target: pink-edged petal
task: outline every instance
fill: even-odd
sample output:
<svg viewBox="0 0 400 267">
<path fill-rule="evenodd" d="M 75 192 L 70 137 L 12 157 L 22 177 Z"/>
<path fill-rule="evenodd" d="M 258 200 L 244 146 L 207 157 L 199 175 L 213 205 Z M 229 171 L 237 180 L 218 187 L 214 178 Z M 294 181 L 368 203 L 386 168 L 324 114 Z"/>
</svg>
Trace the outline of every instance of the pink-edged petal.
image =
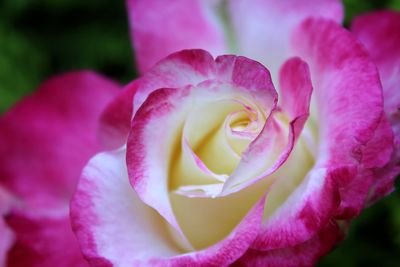
<svg viewBox="0 0 400 267">
<path fill-rule="evenodd" d="M 127 145 L 127 161 L 129 177 L 131 183 L 141 200 L 155 209 L 177 230 L 179 230 L 179 226 L 173 214 L 168 193 L 168 186 L 170 158 L 172 157 L 176 140 L 179 140 L 181 133 L 180 129 L 186 116 L 185 107 L 180 105 L 188 94 L 190 88 L 180 90 L 174 89 L 160 89 L 150 94 L 145 103 L 139 108 L 132 121 L 132 129 L 129 135 Z"/>
<path fill-rule="evenodd" d="M 311 97 L 313 89 L 311 83 L 310 72 L 307 64 L 299 58 L 292 58 L 285 62 L 280 71 L 279 80 L 281 98 L 281 104 L 280 106 L 283 112 L 287 114 L 292 120 L 297 117 L 305 115 L 308 115 L 310 106 Z"/>
<path fill-rule="evenodd" d="M 147 98 L 150 93 L 161 88 L 181 88 L 190 85 L 195 85 L 205 80 L 214 79 L 216 70 L 214 59 L 209 53 L 203 50 L 184 50 L 173 54 L 172 54 L 162 60 L 141 78 L 140 86 L 137 91 L 134 98 L 134 114 Z"/>
<path fill-rule="evenodd" d="M 336 222 L 330 221 L 318 233 L 308 240 L 297 245 L 283 248 L 265 251 L 260 251 L 252 249 L 248 250 L 246 254 L 231 266 L 238 267 L 277 267 L 275 266 L 284 267 L 309 267 L 314 266 L 320 258 L 330 251 L 335 244 L 343 239 L 344 235 L 342 231 Z"/>
<path fill-rule="evenodd" d="M 275 81 L 278 77 L 278 72 L 283 62 L 291 56 L 289 39 L 292 31 L 301 21 L 310 16 L 317 17 L 322 17 L 333 20 L 340 23 L 343 17 L 343 9 L 341 1 L 335 0 L 288 0 L 284 1 L 268 0 L 258 0 L 252 1 L 250 5 L 247 0 L 239 0 L 237 1 L 228 1 L 227 5 L 228 10 L 236 47 L 236 51 L 241 54 L 259 61 L 268 67 Z"/>
<path fill-rule="evenodd" d="M 381 79 L 384 91 L 385 110 L 389 117 L 395 115 L 399 116 L 400 100 L 400 94 L 398 93 L 400 86 L 400 29 L 400 13 L 395 11 L 377 11 L 356 17 L 352 24 L 351 29 L 353 33 L 363 44 L 367 48 L 368 52 L 372 59 L 377 65 Z"/>
<path fill-rule="evenodd" d="M 280 65 L 289 57 L 289 37 L 293 28 L 304 19 L 310 16 L 325 17 L 341 23 L 343 16 L 343 7 L 339 0 L 294 0 L 288 1 L 260 0 L 254 1 L 249 5 L 245 0 L 233 1 L 218 1 L 213 0 L 199 1 L 172 0 L 167 3 L 157 1 L 133 0 L 128 0 L 127 4 L 133 45 L 141 72 L 145 72 L 157 62 L 169 54 L 184 49 L 200 48 L 208 50 L 214 55 L 230 53 L 241 54 L 260 61 L 271 69 L 275 79 Z"/>
<path fill-rule="evenodd" d="M 7 218 L 7 222 L 15 233 L 16 243 L 10 251 L 8 257 L 8 267 L 24 267 L 28 266 L 35 267 L 52 267 L 56 266 L 65 267 L 85 267 L 89 266 L 83 257 L 76 238 L 72 232 L 70 221 L 68 214 L 57 218 L 53 217 L 48 217 L 36 218 L 17 213 L 13 213 Z"/>
<path fill-rule="evenodd" d="M 99 154 L 92 159 L 84 170 L 78 188 L 71 205 L 71 215 L 73 226 L 82 247 L 83 252 L 93 266 L 227 266 L 241 256 L 248 248 L 258 232 L 262 217 L 264 198 L 260 200 L 241 222 L 223 241 L 203 250 L 183 254 L 171 238 L 170 233 L 165 225 L 166 221 L 156 212 L 140 200 L 135 191 L 130 187 L 125 160 L 125 148 L 117 151 Z"/>
<path fill-rule="evenodd" d="M 351 29 L 353 33 L 366 47 L 370 56 L 378 68 L 383 88 L 384 106 L 386 115 L 394 133 L 395 150 L 389 163 L 381 169 L 374 171 L 374 179 L 368 202 L 372 203 L 393 191 L 395 178 L 400 172 L 400 114 L 399 110 L 400 106 L 400 94 L 398 93 L 400 88 L 400 33 L 398 29 L 400 28 L 400 13 L 393 11 L 377 11 L 357 17 L 353 22 Z M 375 143 L 376 151 L 380 152 L 374 155 L 382 155 L 378 147 L 382 146 L 378 140 Z M 387 133 L 381 140 L 391 140 Z"/>
<path fill-rule="evenodd" d="M 296 54 L 306 60 L 310 67 L 313 84 L 316 109 L 312 115 L 318 124 L 319 137 L 318 164 L 332 168 L 339 166 L 358 166 L 361 174 L 350 176 L 338 182 L 342 199 L 341 210 L 353 209 L 352 214 L 357 214 L 362 207 L 359 200 L 363 198 L 362 194 L 355 197 L 351 197 L 355 185 L 359 188 L 369 188 L 370 179 L 366 176 L 363 180 L 364 170 L 383 166 L 390 158 L 392 147 L 390 140 L 390 131 L 382 119 L 383 112 L 382 89 L 377 71 L 364 48 L 355 39 L 351 34 L 332 21 L 321 19 L 308 19 L 296 30 L 292 40 L 292 48 Z M 378 158 L 370 152 L 380 146 L 380 154 Z M 358 190 L 358 193 L 368 194 L 368 190 Z"/>
<path fill-rule="evenodd" d="M 296 54 L 303 58 L 309 64 L 314 88 L 313 97 L 315 97 L 318 113 L 314 114 L 318 121 L 320 146 L 319 153 L 320 160 L 325 160 L 330 164 L 347 164 L 356 163 L 361 160 L 359 153 L 360 147 L 369 141 L 373 136 L 378 125 L 383 111 L 382 92 L 377 71 L 374 65 L 370 60 L 365 50 L 354 38 L 351 34 L 334 22 L 322 19 L 308 19 L 296 30 L 292 40 L 292 48 Z M 366 116 L 365 110 L 368 110 L 368 116 Z"/>
<path fill-rule="evenodd" d="M 100 118 L 100 122 L 99 137 L 100 142 L 105 149 L 110 150 L 120 147 L 126 143 L 127 137 L 129 133 L 133 109 L 133 98 L 140 83 L 139 79 L 128 84 L 106 107 L 102 113 Z"/>
<path fill-rule="evenodd" d="M 184 50 L 170 55 L 159 62 L 148 72 L 140 79 L 140 85 L 134 98 L 134 114 L 147 98 L 150 93 L 161 88 L 181 88 L 190 85 L 196 85 L 208 80 L 215 80 L 232 83 L 241 87 L 245 88 L 259 96 L 264 95 L 260 101 L 266 107 L 271 108 L 272 104 L 277 101 L 277 94 L 271 80 L 269 72 L 263 65 L 254 61 L 244 57 L 227 55 L 217 57 L 215 60 L 209 52 L 197 48 L 192 50 Z"/>
<path fill-rule="evenodd" d="M 125 162 L 125 148 L 118 151 L 99 154 L 94 157 L 85 168 L 82 175 L 76 192 L 71 203 L 71 217 L 73 228 L 78 238 L 84 255 L 93 266 L 137 266 L 142 261 L 154 257 L 170 257 L 177 254 L 179 249 L 175 247 L 165 232 L 167 228 L 161 216 L 142 202 L 129 184 Z"/>
<path fill-rule="evenodd" d="M 215 59 L 216 65 L 216 80 L 227 82 L 231 82 L 235 85 L 244 89 L 250 93 L 255 101 L 257 101 L 261 108 L 267 112 L 274 110 L 278 99 L 278 96 L 272 81 L 270 73 L 268 69 L 260 63 L 251 59 L 242 56 L 224 55 L 223 56 L 219 56 Z"/>
<path fill-rule="evenodd" d="M 0 118 L 0 180 L 13 193 L 24 200 L 26 205 L 36 208 L 35 213 L 65 213 L 68 207 L 69 199 L 74 190 L 82 168 L 90 157 L 100 149 L 97 140 L 98 120 L 101 112 L 106 105 L 118 92 L 119 86 L 111 81 L 90 71 L 80 71 L 57 76 L 43 83 L 36 92 L 21 101 Z"/>
<path fill-rule="evenodd" d="M 280 145 L 280 148 L 275 148 L 278 144 L 277 140 L 281 139 L 283 134 L 274 129 L 274 125 L 272 118 L 268 118 L 264 128 L 255 141 L 251 143 L 248 149 L 242 156 L 242 160 L 235 171 L 225 184 L 224 189 L 225 194 L 238 191 L 268 176 L 278 169 L 286 160 L 289 156 L 297 140 L 308 117 L 312 90 L 309 70 L 307 64 L 298 58 L 288 59 L 282 67 L 280 74 L 280 87 L 283 99 L 281 107 L 282 111 L 288 118 L 289 122 L 289 135 L 287 140 Z M 279 156 L 272 165 L 268 166 L 267 162 L 268 155 L 275 149 L 280 149 Z M 250 176 L 252 178 L 245 182 L 243 181 Z M 274 138 L 274 134 L 278 136 Z"/>
<path fill-rule="evenodd" d="M 205 1 L 195 0 L 191 1 L 181 0 L 171 0 L 167 3 L 162 1 L 146 0 L 127 0 L 127 5 L 129 17 L 131 35 L 139 70 L 143 73 L 151 68 L 156 62 L 170 54 L 185 49 L 189 49 L 200 48 L 208 50 L 215 56 L 227 52 L 224 38 L 225 38 L 221 23 L 216 16 L 217 10 L 217 1 Z"/>
<path fill-rule="evenodd" d="M 370 205 L 381 199 L 383 197 L 391 193 L 395 190 L 394 184 L 397 177 L 400 172 L 400 166 L 396 165 L 394 159 L 390 163 L 383 168 L 374 171 L 374 175 L 375 179 L 369 192 L 369 195 L 367 199 L 367 205 Z"/>
<path fill-rule="evenodd" d="M 338 190 L 334 181 L 335 177 L 343 173 L 333 172 L 331 170 L 322 168 L 314 168 L 304 179 L 301 183 L 280 206 L 267 217 L 259 234 L 252 246 L 252 248 L 263 251 L 268 250 L 288 247 L 297 245 L 309 239 L 313 236 L 328 222 L 339 205 L 340 201 Z M 285 192 L 285 179 L 291 179 L 291 177 L 280 177 L 281 179 L 274 183 L 269 190 L 266 205 L 279 199 L 279 194 Z"/>
<path fill-rule="evenodd" d="M 371 204 L 390 193 L 394 190 L 394 182 L 397 176 L 400 172 L 400 157 L 398 157 L 398 145 L 396 148 L 396 141 L 391 130 L 391 126 L 385 114 L 383 114 L 380 123 L 377 128 L 374 136 L 368 143 L 364 152 L 364 160 L 366 167 L 372 167 L 372 181 L 371 179 L 372 186 L 369 190 L 369 194 L 367 200 L 367 204 Z"/>
<path fill-rule="evenodd" d="M 394 181 L 396 174 L 392 173 L 399 169 L 393 162 L 387 163 L 393 155 L 393 134 L 385 115 L 383 114 L 373 136 L 362 148 L 362 165 L 358 166 L 358 173 L 348 176 L 341 180 L 336 181 L 340 190 L 341 200 L 341 204 L 336 214 L 336 219 L 350 219 L 358 216 L 366 204 L 370 204 L 378 199 L 391 192 L 394 188 Z"/>
</svg>

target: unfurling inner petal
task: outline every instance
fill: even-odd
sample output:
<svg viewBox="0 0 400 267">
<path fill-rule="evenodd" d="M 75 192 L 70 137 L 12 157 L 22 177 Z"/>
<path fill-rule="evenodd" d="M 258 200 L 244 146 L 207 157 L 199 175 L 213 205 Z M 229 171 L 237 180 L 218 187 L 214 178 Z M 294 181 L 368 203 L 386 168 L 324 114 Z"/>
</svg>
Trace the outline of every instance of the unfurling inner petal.
<svg viewBox="0 0 400 267">
<path fill-rule="evenodd" d="M 233 172 L 240 160 L 241 154 L 258 134 L 262 127 L 265 121 L 264 116 L 261 112 L 255 110 L 250 107 L 241 100 L 231 99 L 225 99 L 205 104 L 193 109 L 188 115 L 185 122 L 181 139 L 177 145 L 175 158 L 172 162 L 170 177 L 170 188 L 175 189 L 180 186 L 203 185 L 224 182 L 229 175 Z"/>
</svg>

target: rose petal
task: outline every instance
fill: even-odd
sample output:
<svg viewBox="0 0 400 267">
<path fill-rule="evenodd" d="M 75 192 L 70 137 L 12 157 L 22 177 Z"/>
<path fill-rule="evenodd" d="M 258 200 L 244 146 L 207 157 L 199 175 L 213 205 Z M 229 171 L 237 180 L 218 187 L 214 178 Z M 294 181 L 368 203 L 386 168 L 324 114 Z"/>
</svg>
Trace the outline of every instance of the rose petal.
<svg viewBox="0 0 400 267">
<path fill-rule="evenodd" d="M 203 50 L 183 50 L 183 51 L 172 54 L 162 60 L 156 65 L 149 72 L 142 76 L 140 85 L 134 98 L 134 109 L 133 116 L 147 98 L 151 92 L 161 88 L 181 88 L 190 85 L 196 85 L 201 82 L 206 80 L 215 78 L 215 63 L 213 57 L 207 52 Z"/>
<path fill-rule="evenodd" d="M 8 217 L 7 222 L 15 232 L 16 238 L 16 243 L 9 253 L 7 266 L 14 267 L 23 267 L 27 266 L 38 267 L 52 267 L 56 266 L 65 267 L 85 267 L 89 266 L 82 255 L 76 239 L 71 229 L 69 216 L 56 218 L 52 217 L 33 218 L 25 215 L 16 213 Z"/>
<path fill-rule="evenodd" d="M 339 205 L 340 201 L 338 190 L 334 181 L 335 176 L 343 174 L 338 172 L 332 173 L 330 169 L 317 168 L 313 168 L 301 183 L 280 206 L 272 202 L 278 201 L 284 195 L 287 188 L 287 182 L 284 180 L 293 178 L 284 176 L 271 186 L 267 199 L 266 206 L 271 205 L 279 207 L 276 210 L 270 211 L 264 222 L 261 230 L 257 238 L 253 244 L 252 248 L 263 251 L 294 246 L 311 238 L 317 232 L 328 222 Z"/>
<path fill-rule="evenodd" d="M 318 118 L 320 147 L 319 156 L 320 160 L 325 160 L 332 164 L 336 163 L 341 164 L 355 163 L 359 160 L 356 149 L 371 139 L 378 125 L 382 112 L 382 92 L 377 71 L 364 49 L 349 33 L 338 25 L 331 21 L 320 19 L 308 19 L 297 29 L 293 37 L 292 46 L 294 52 L 306 60 L 310 67 L 318 113 L 312 115 Z M 368 110 L 368 116 L 366 116 L 365 110 Z M 330 158 L 325 159 L 325 155 Z"/>
<path fill-rule="evenodd" d="M 368 188 L 371 179 L 363 178 L 365 173 L 363 169 L 381 166 L 389 160 L 392 147 L 386 138 L 380 138 L 381 135 L 390 136 L 390 130 L 386 127 L 380 128 L 383 113 L 382 90 L 376 68 L 369 58 L 364 48 L 355 40 L 351 34 L 333 22 L 322 19 L 308 19 L 296 30 L 292 40 L 292 47 L 295 53 L 305 59 L 310 67 L 314 88 L 313 100 L 316 108 L 312 110 L 312 118 L 318 122 L 319 149 L 317 157 L 319 165 L 331 168 L 348 166 L 349 168 L 360 167 L 361 176 L 355 175 L 343 178 L 338 182 L 342 200 L 341 210 L 352 209 L 351 215 L 357 214 L 362 207 L 360 199 L 366 198 L 367 190 L 358 190 L 360 194 L 356 197 L 352 197 L 351 193 L 355 193 L 353 185 L 357 184 L 357 188 Z M 380 147 L 382 151 L 381 157 L 368 156 L 373 147 Z"/>
<path fill-rule="evenodd" d="M 184 49 L 203 48 L 208 50 L 214 55 L 218 55 L 227 51 L 224 41 L 224 35 L 221 23 L 215 17 L 214 12 L 217 12 L 216 8 L 215 1 L 201 1 L 171 0 L 167 3 L 160 1 L 134 0 L 128 0 L 127 3 L 130 25 L 133 46 L 140 71 L 143 73 L 150 69 L 153 65 L 161 59 L 174 52 Z"/>
<path fill-rule="evenodd" d="M 251 143 L 247 151 L 243 153 L 242 159 L 234 173 L 229 177 L 224 186 L 223 194 L 227 194 L 238 191 L 268 176 L 278 169 L 286 160 L 289 156 L 297 140 L 308 117 L 312 89 L 309 71 L 306 63 L 297 58 L 294 58 L 287 61 L 283 66 L 280 75 L 280 85 L 283 99 L 281 107 L 288 117 L 289 123 L 288 141 L 281 141 L 283 134 L 276 130 L 274 125 L 269 117 L 264 128 L 256 140 Z M 271 160 L 270 158 L 274 151 L 277 151 L 277 156 Z"/>
<path fill-rule="evenodd" d="M 335 0 L 291 0 L 287 1 L 265 0 L 255 0 L 250 4 L 246 0 L 230 1 L 227 3 L 231 21 L 238 52 L 243 55 L 257 60 L 267 66 L 275 82 L 278 77 L 278 72 L 283 62 L 291 56 L 290 45 L 289 40 L 293 29 L 304 19 L 311 16 L 322 17 L 336 21 L 340 23 L 343 18 L 343 7 L 341 1 Z"/>
<path fill-rule="evenodd" d="M 343 239 L 343 233 L 339 226 L 334 222 L 328 222 L 324 228 L 314 236 L 308 240 L 295 246 L 287 247 L 280 249 L 261 251 L 251 249 L 232 266 L 243 267 L 247 266 L 256 267 L 276 267 L 274 266 L 285 267 L 314 266 L 321 257 L 322 256 L 329 252 L 336 243 Z"/>
<path fill-rule="evenodd" d="M 367 203 L 371 204 L 381 198 L 390 193 L 394 190 L 394 181 L 398 173 L 400 173 L 399 158 L 396 159 L 396 150 L 394 146 L 394 139 L 392 130 L 385 114 L 383 114 L 373 137 L 367 144 L 363 152 L 363 158 L 364 166 L 373 168 L 370 172 L 372 187 L 367 188 L 368 192 Z M 348 194 L 347 198 L 352 198 L 353 194 Z M 360 188 L 360 182 L 355 188 Z"/>
<path fill-rule="evenodd" d="M 250 245 L 258 231 L 263 209 L 263 199 L 254 207 L 232 233 L 221 242 L 207 249 L 183 254 L 172 240 L 162 217 L 140 200 L 135 192 L 129 185 L 126 166 L 124 160 L 125 148 L 118 151 L 99 154 L 90 161 L 84 171 L 71 205 L 71 216 L 74 229 L 82 246 L 83 252 L 92 265 L 101 266 L 218 266 L 227 266 L 242 255 Z"/>
<path fill-rule="evenodd" d="M 0 179 L 10 191 L 23 198 L 27 205 L 36 208 L 35 213 L 47 212 L 65 213 L 68 206 L 69 199 L 73 192 L 81 170 L 89 157 L 99 150 L 96 135 L 98 128 L 98 120 L 100 113 L 108 102 L 118 93 L 119 86 L 111 81 L 92 72 L 83 71 L 69 73 L 55 77 L 42 84 L 34 94 L 24 99 L 0 118 Z"/>
<path fill-rule="evenodd" d="M 289 37 L 293 28 L 304 19 L 310 16 L 326 17 L 341 22 L 343 17 L 343 7 L 339 0 L 298 0 L 284 1 L 264 0 L 252 1 L 251 6 L 245 1 L 197 1 L 172 0 L 166 4 L 162 2 L 138 0 L 128 0 L 128 9 L 132 39 L 136 56 L 141 72 L 145 72 L 158 61 L 171 53 L 184 49 L 200 48 L 210 51 L 214 56 L 219 54 L 230 53 L 245 55 L 261 62 L 271 70 L 274 78 L 276 78 L 281 64 L 289 57 Z M 170 34 L 179 31 L 179 35 Z"/>
<path fill-rule="evenodd" d="M 294 118 L 308 114 L 309 112 L 311 97 L 313 89 L 311 83 L 310 72 L 307 64 L 299 58 L 292 58 L 287 60 L 281 68 L 279 77 L 279 81 L 281 97 L 281 104 L 280 106 L 284 113 L 287 113 L 290 118 Z"/>
<path fill-rule="evenodd" d="M 400 13 L 395 11 L 391 11 L 377 11 L 356 17 L 352 23 L 351 29 L 354 34 L 366 47 L 371 58 L 376 64 L 378 68 L 384 90 L 385 108 L 386 113 L 391 117 L 395 114 L 399 115 L 400 99 L 400 95 L 398 92 L 400 81 L 400 33 L 398 29 L 400 28 Z"/>
<path fill-rule="evenodd" d="M 378 178 L 373 181 L 373 187 L 369 196 L 369 203 L 371 204 L 394 190 L 394 181 L 400 170 L 399 161 L 400 163 L 400 97 L 398 92 L 400 81 L 400 34 L 398 30 L 400 27 L 400 13 L 393 11 L 377 11 L 357 17 L 353 22 L 351 29 L 355 36 L 364 44 L 368 51 L 371 58 L 376 64 L 378 68 L 383 87 L 384 107 L 386 115 L 394 132 L 395 150 L 389 163 L 383 169 L 375 170 L 374 176 Z M 388 134 L 381 130 L 380 134 L 376 134 L 376 140 L 382 135 L 386 135 L 375 142 L 375 146 L 379 153 L 371 153 L 371 155 L 383 155 L 380 150 L 382 146 L 379 141 L 384 140 L 389 140 L 392 138 Z"/>
</svg>

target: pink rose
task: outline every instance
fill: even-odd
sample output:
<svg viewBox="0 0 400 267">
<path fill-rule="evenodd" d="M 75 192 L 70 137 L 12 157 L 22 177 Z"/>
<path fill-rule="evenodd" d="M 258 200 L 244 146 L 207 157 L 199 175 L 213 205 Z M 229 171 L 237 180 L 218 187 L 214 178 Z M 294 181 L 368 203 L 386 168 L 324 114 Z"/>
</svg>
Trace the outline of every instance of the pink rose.
<svg viewBox="0 0 400 267">
<path fill-rule="evenodd" d="M 76 239 L 71 229 L 69 217 L 69 203 L 82 169 L 90 157 L 101 150 L 101 146 L 97 139 L 97 132 L 99 125 L 99 117 L 108 102 L 116 96 L 119 91 L 120 86 L 92 72 L 82 71 L 65 74 L 51 79 L 42 84 L 34 94 L 24 99 L 0 118 L 0 183 L 18 198 L 18 205 L 13 204 L 6 221 L 8 225 L 14 232 L 15 242 L 8 254 L 8 266 L 66 267 L 77 266 L 88 266 L 82 256 Z M 3 235 L 0 235 L 0 243 L 3 244 Z"/>
<path fill-rule="evenodd" d="M 398 97 L 395 92 L 399 79 L 399 13 L 381 12 L 361 17 L 354 22 L 353 32 L 365 45 L 367 50 L 348 32 L 338 25 L 343 15 L 339 1 L 254 1 L 251 6 L 242 1 L 229 1 L 218 9 L 225 19 L 221 21 L 216 12 L 218 1 L 169 1 L 167 7 L 163 2 L 128 0 L 134 44 L 142 76 L 119 91 L 120 86 L 91 72 L 76 72 L 54 78 L 43 84 L 35 94 L 25 99 L 0 118 L 0 182 L 18 201 L 3 206 L 0 191 L 0 212 L 8 214 L 5 224 L 0 223 L 0 261 L 3 252 L 15 242 L 8 254 L 8 266 L 88 266 L 80 251 L 92 266 L 295 266 L 311 266 L 343 237 L 343 231 L 350 220 L 359 214 L 365 205 L 372 203 L 391 191 L 398 168 Z M 165 57 L 173 51 L 203 47 L 215 56 L 232 52 L 260 61 L 263 65 L 245 57 L 223 56 L 215 58 L 203 50 L 187 50 Z M 69 211 L 68 204 L 83 166 L 83 172 Z M 70 229 L 69 212 L 78 243 Z M 306 18 L 322 13 L 324 18 Z"/>
</svg>

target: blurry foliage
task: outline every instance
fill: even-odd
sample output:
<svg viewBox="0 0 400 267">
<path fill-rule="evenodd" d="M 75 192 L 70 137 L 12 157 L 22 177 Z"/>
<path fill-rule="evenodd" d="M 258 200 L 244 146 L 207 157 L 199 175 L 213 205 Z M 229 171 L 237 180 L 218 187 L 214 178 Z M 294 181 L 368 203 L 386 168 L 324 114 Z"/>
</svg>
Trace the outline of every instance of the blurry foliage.
<svg viewBox="0 0 400 267">
<path fill-rule="evenodd" d="M 359 15 L 373 10 L 386 9 L 395 9 L 400 10 L 400 0 L 342 0 L 344 4 L 345 8 L 345 25 L 348 26 L 353 18 Z"/>
<path fill-rule="evenodd" d="M 137 76 L 134 68 L 124 1 L 91 0 L 0 0 L 0 113 L 6 110 L 19 99 L 33 90 L 44 80 L 52 75 L 75 69 L 93 69 L 118 81 L 125 83 Z M 400 193 L 397 191 L 370 208 L 366 209 L 350 226 L 349 235 L 334 251 L 320 261 L 319 267 L 381 266 L 390 267 L 400 267 Z M 400 0 L 344 0 L 346 10 L 345 25 L 349 25 L 353 17 L 372 10 L 387 8 L 400 10 Z"/>
<path fill-rule="evenodd" d="M 131 49 L 124 1 L 90 0 L 83 1 L 79 0 L 1 0 L 0 5 L 0 112 L 4 111 L 24 95 L 35 89 L 41 81 L 55 74 L 78 69 L 93 69 L 103 74 L 122 82 L 127 82 L 136 76 L 133 66 L 133 57 Z"/>
</svg>

